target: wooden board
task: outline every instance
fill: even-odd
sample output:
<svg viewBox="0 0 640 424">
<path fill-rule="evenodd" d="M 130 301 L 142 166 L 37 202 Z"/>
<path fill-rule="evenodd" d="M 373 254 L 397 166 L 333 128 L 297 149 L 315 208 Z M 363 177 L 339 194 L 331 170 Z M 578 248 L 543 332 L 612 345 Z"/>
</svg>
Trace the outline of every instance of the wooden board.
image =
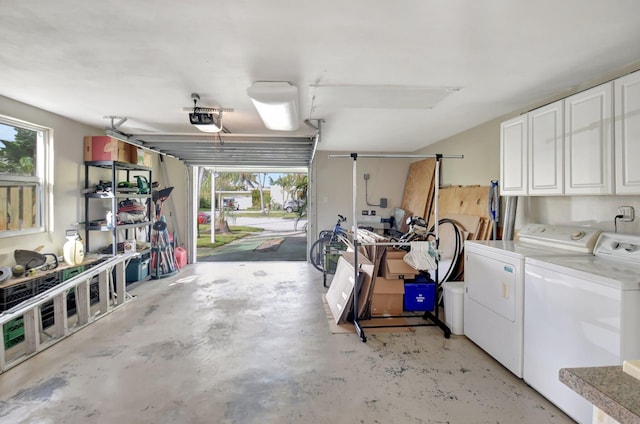
<svg viewBox="0 0 640 424">
<path fill-rule="evenodd" d="M 469 215 L 490 219 L 488 207 L 488 200 L 489 186 L 457 186 L 453 187 L 446 187 L 439 190 L 439 219 L 452 214 Z M 429 222 L 430 229 L 435 220 L 432 212 Z"/>
<path fill-rule="evenodd" d="M 434 187 L 435 158 L 429 158 L 417 162 L 413 162 L 410 166 L 405 185 L 401 208 L 408 212 L 405 216 L 419 216 L 424 217 L 430 204 L 432 203 Z"/>
<path fill-rule="evenodd" d="M 484 234 L 483 225 L 483 218 L 474 215 L 452 214 L 450 213 L 443 217 L 444 218 L 452 219 L 453 220 L 462 226 L 463 229 L 469 233 L 468 240 L 481 240 Z"/>
</svg>

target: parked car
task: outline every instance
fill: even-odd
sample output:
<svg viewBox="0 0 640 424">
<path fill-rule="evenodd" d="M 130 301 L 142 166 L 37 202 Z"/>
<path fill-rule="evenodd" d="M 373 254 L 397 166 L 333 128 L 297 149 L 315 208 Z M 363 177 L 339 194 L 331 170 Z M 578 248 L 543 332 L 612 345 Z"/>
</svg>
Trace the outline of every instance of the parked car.
<svg viewBox="0 0 640 424">
<path fill-rule="evenodd" d="M 283 204 L 283 209 L 290 213 L 296 211 L 301 207 L 302 203 L 300 200 L 290 199 Z"/>
<path fill-rule="evenodd" d="M 209 224 L 211 221 L 211 216 L 209 212 L 204 212 L 200 211 L 202 212 L 198 212 L 198 224 Z"/>
<path fill-rule="evenodd" d="M 239 208 L 239 202 L 234 198 L 223 198 L 223 206 L 225 209 L 234 210 L 238 210 Z"/>
</svg>

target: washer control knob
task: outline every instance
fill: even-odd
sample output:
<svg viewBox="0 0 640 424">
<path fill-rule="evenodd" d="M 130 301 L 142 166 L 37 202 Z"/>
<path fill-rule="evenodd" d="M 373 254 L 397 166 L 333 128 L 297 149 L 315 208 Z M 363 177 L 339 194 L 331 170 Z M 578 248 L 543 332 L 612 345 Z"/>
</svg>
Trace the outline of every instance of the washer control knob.
<svg viewBox="0 0 640 424">
<path fill-rule="evenodd" d="M 574 240 L 578 240 L 584 237 L 586 233 L 584 231 L 580 230 L 578 231 L 576 231 L 571 234 L 571 239 Z"/>
<path fill-rule="evenodd" d="M 638 246 L 633 244 L 628 244 L 625 248 L 626 251 L 631 253 L 632 252 L 636 251 L 638 248 Z"/>
<path fill-rule="evenodd" d="M 611 246 L 612 249 L 615 250 L 619 248 L 620 248 L 620 243 L 617 241 L 612 241 L 610 246 Z"/>
</svg>

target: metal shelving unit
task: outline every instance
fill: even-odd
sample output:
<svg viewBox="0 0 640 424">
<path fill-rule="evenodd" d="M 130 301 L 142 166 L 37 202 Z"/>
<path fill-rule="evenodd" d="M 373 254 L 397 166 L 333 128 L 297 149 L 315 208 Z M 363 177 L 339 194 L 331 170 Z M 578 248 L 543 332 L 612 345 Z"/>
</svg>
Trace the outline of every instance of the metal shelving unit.
<svg viewBox="0 0 640 424">
<path fill-rule="evenodd" d="M 109 170 L 112 189 L 109 194 L 97 193 L 85 193 L 85 214 L 84 218 L 85 228 L 85 243 L 87 251 L 90 251 L 90 233 L 96 231 L 111 232 L 112 238 L 112 255 L 116 255 L 119 238 L 118 231 L 125 230 L 124 240 L 129 238 L 129 231 L 147 226 L 147 240 L 150 244 L 153 205 L 151 201 L 152 197 L 151 191 L 152 169 L 144 166 L 116 161 L 85 161 L 85 191 L 91 188 L 90 178 L 91 169 L 98 169 Z M 140 200 L 147 204 L 146 221 L 137 223 L 123 224 L 117 224 L 118 202 L 124 199 L 135 199 Z M 142 175 L 146 177 L 149 183 L 148 193 L 138 193 L 118 191 L 118 181 L 128 181 L 133 175 Z M 98 220 L 91 220 L 90 213 L 90 202 L 97 200 L 110 200 L 110 210 L 115 224 L 107 222 L 102 217 Z M 149 253 L 150 249 L 140 252 L 142 254 Z"/>
</svg>

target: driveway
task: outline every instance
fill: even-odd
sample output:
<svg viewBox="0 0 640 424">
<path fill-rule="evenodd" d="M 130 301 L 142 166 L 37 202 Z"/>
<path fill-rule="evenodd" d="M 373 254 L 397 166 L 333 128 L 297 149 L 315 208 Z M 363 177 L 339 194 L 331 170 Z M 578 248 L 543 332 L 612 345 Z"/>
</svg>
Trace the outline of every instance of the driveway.
<svg viewBox="0 0 640 424">
<path fill-rule="evenodd" d="M 259 233 L 248 236 L 212 250 L 198 249 L 198 262 L 271 261 L 307 261 L 307 242 L 306 231 L 302 230 L 306 221 L 301 220 L 298 224 L 298 230 L 294 230 L 294 219 L 288 218 L 271 218 L 263 216 L 257 217 L 238 217 L 230 224 L 236 226 L 247 226 L 264 229 Z"/>
</svg>

